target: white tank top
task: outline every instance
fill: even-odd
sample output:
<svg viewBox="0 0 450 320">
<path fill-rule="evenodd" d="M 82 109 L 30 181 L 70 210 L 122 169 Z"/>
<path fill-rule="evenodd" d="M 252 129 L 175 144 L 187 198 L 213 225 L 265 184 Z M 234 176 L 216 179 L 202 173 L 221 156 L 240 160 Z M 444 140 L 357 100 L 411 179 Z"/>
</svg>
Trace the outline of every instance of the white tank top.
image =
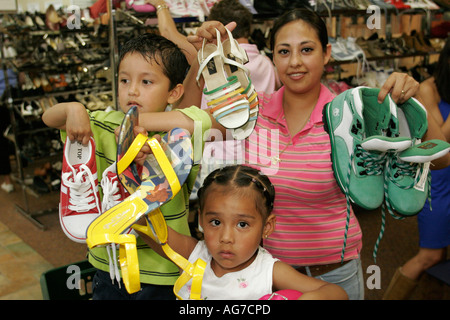
<svg viewBox="0 0 450 320">
<path fill-rule="evenodd" d="M 259 247 L 257 256 L 251 265 L 242 270 L 225 274 L 221 277 L 217 277 L 211 267 L 211 261 L 212 257 L 208 250 L 204 241 L 199 241 L 188 259 L 192 264 L 199 258 L 205 261 L 207 264 L 203 278 L 201 295 L 203 300 L 257 300 L 263 296 L 272 292 L 273 267 L 275 262 L 280 260 L 273 258 L 268 251 L 261 247 Z M 191 280 L 185 286 L 180 289 L 179 294 L 182 299 L 187 300 L 189 299 Z"/>
</svg>

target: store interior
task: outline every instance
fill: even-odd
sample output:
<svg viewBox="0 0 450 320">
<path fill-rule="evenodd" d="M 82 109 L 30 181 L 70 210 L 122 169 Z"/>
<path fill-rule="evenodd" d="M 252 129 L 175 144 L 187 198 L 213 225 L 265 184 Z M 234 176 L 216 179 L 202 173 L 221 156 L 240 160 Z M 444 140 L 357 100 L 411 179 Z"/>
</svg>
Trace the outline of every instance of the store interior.
<svg viewBox="0 0 450 320">
<path fill-rule="evenodd" d="M 100 1 L 36 1 L 18 0 L 12 1 L 10 10 L 4 11 L 0 8 L 0 28 L 2 32 L 0 45 L 2 70 L 13 70 L 14 75 L 3 77 L 5 92 L 0 107 L 8 110 L 5 116 L 10 120 L 2 133 L 8 142 L 14 190 L 10 193 L 0 189 L 0 202 L 4 206 L 0 216 L 0 300 L 42 300 L 40 277 L 46 271 L 86 259 L 87 246 L 72 241 L 66 237 L 60 227 L 58 215 L 59 191 L 63 145 L 57 130 L 46 128 L 41 119 L 42 112 L 59 102 L 78 101 L 91 110 L 116 109 L 114 72 L 118 49 L 126 39 L 144 32 L 158 33 L 158 21 L 155 10 L 146 11 L 119 1 L 103 1 L 103 6 L 99 7 Z M 310 2 L 310 8 L 319 12 L 327 24 L 332 46 L 332 60 L 327 66 L 323 83 L 336 94 L 359 85 L 378 87 L 392 71 L 407 72 L 420 82 L 430 76 L 450 30 L 450 7 L 448 1 L 412 0 L 408 1 L 330 0 Z M 387 219 L 384 236 L 379 248 L 376 263 L 371 255 L 381 226 L 380 210 L 368 211 L 357 209 L 356 213 L 364 235 L 364 246 L 361 255 L 366 282 L 371 282 L 371 265 L 381 266 L 381 288 L 386 288 L 396 269 L 416 253 L 418 248 L 417 221 L 415 217 L 402 220 Z M 251 41 L 257 45 L 260 51 L 270 57 L 271 53 L 267 46 L 267 37 L 274 19 L 279 14 L 269 6 L 260 5 L 255 13 Z M 202 7 L 195 1 L 186 1 L 186 14 L 173 13 L 179 31 L 188 35 L 207 17 L 208 9 L 216 1 L 203 1 Z M 425 274 L 411 299 L 428 300 L 450 300 L 450 286 L 433 275 Z M 365 296 L 367 300 L 380 300 L 383 294 L 383 289 L 366 287 Z M 375 4 L 380 10 L 375 20 L 370 20 L 374 13 L 367 8 Z M 75 5 L 81 10 L 69 11 Z"/>
</svg>

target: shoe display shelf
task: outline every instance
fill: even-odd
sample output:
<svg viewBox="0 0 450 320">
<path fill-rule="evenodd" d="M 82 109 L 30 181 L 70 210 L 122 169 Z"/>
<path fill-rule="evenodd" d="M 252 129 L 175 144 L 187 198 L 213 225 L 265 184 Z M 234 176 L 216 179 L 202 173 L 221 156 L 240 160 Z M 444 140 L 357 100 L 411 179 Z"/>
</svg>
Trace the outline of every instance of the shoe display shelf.
<svg viewBox="0 0 450 320">
<path fill-rule="evenodd" d="M 327 77 L 332 77 L 340 79 L 347 78 L 352 75 L 357 77 L 362 77 L 369 72 L 377 72 L 381 70 L 411 70 L 412 68 L 425 67 L 436 61 L 446 40 L 433 32 L 432 25 L 443 21 L 444 13 L 449 11 L 448 7 L 436 8 L 432 7 L 426 8 L 402 8 L 390 8 L 381 12 L 383 19 L 381 28 L 369 32 L 364 23 L 373 12 L 362 12 L 358 15 L 350 16 L 343 14 L 335 17 L 335 34 L 328 40 L 332 45 L 332 53 L 327 72 Z M 426 77 L 420 76 L 415 79 L 420 82 L 424 81 Z M 364 37 L 360 35 L 365 33 L 371 35 Z"/>
<path fill-rule="evenodd" d="M 29 197 L 40 198 L 43 194 L 59 191 L 58 170 L 53 168 L 49 170 L 43 175 L 36 174 L 42 166 L 49 164 L 57 166 L 62 158 L 62 145 L 58 130 L 46 127 L 41 118 L 43 112 L 57 103 L 78 100 L 91 110 L 104 109 L 115 106 L 111 86 L 112 72 L 109 67 L 110 44 L 107 26 L 93 27 L 86 27 L 80 31 L 63 28 L 52 30 L 45 28 L 32 28 L 21 23 L 23 16 L 18 14 L 8 14 L 8 28 L 5 27 L 5 16 L 1 16 L 0 56 L 3 72 L 10 68 L 18 77 L 18 88 L 13 88 L 6 82 L 6 98 L 5 102 L 10 114 L 10 128 L 4 135 L 14 144 L 17 172 L 12 175 L 14 180 L 22 187 L 23 201 L 16 205 L 16 210 L 42 230 L 46 228 L 38 219 L 44 215 L 58 212 L 58 206 L 42 210 L 36 210 Z"/>
</svg>

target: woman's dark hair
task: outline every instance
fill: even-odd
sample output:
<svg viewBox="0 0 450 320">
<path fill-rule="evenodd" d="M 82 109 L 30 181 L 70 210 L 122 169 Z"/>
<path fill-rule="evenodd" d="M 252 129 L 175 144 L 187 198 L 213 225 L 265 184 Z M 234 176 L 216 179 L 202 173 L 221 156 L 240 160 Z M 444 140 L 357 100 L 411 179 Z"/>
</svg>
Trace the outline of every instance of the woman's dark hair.
<svg viewBox="0 0 450 320">
<path fill-rule="evenodd" d="M 170 91 L 178 84 L 182 84 L 189 68 L 188 62 L 185 56 L 178 46 L 166 38 L 157 34 L 145 33 L 128 41 L 120 48 L 119 62 L 119 66 L 124 57 L 129 53 L 139 52 L 145 59 L 152 62 L 161 63 L 163 71 L 170 81 Z"/>
<path fill-rule="evenodd" d="M 435 83 L 439 94 L 440 98 L 450 104 L 450 89 L 449 91 L 450 85 L 450 37 L 447 37 L 445 45 L 443 49 L 440 54 L 438 62 L 434 72 Z"/>
<path fill-rule="evenodd" d="M 211 186 L 225 186 L 231 192 L 237 192 L 242 193 L 242 188 L 251 188 L 261 195 L 260 199 L 255 199 L 257 209 L 262 215 L 264 219 L 268 217 L 272 210 L 275 196 L 275 190 L 268 177 L 257 170 L 251 167 L 243 165 L 233 165 L 214 170 L 205 179 L 202 186 L 198 191 L 199 208 L 202 213 L 206 197 Z M 262 202 L 265 206 L 260 206 Z M 259 201 L 261 199 L 264 201 Z"/>
<path fill-rule="evenodd" d="M 285 25 L 291 22 L 301 20 L 310 25 L 316 31 L 324 52 L 326 52 L 326 48 L 328 43 L 328 35 L 327 28 L 325 23 L 319 15 L 315 12 L 305 8 L 296 8 L 288 11 L 276 19 L 273 26 L 271 30 L 270 39 L 270 48 L 272 51 L 274 50 L 275 38 L 278 31 Z"/>
</svg>

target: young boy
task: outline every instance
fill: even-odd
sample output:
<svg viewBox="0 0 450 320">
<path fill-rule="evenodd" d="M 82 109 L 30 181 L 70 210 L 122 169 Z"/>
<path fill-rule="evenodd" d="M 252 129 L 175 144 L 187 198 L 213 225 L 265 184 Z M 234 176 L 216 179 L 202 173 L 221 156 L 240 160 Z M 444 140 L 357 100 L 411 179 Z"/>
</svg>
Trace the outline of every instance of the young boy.
<svg viewBox="0 0 450 320">
<path fill-rule="evenodd" d="M 191 132 L 195 159 L 195 150 L 203 147 L 203 140 L 194 138 L 194 132 L 203 135 L 211 126 L 211 120 L 208 114 L 195 106 L 163 114 L 168 104 L 178 103 L 185 94 L 183 84 L 189 66 L 183 53 L 174 43 L 161 36 L 153 34 L 144 34 L 127 42 L 121 49 L 118 71 L 118 102 L 122 111 L 88 111 L 82 104 L 75 102 L 57 104 L 43 114 L 42 119 L 47 126 L 60 129 L 63 140 L 67 137 L 71 140 L 87 144 L 92 135 L 96 144 L 97 177 L 102 177 L 102 172 L 115 161 L 117 148 L 115 130 L 121 123 L 124 116 L 131 106 L 137 105 L 139 112 L 139 126 L 148 131 L 150 135 L 161 134 L 171 127 L 183 127 Z M 138 237 L 137 242 L 141 284 L 142 290 L 131 295 L 126 292 L 123 282 L 118 286 L 117 282 L 112 283 L 109 273 L 109 260 L 106 248 L 98 247 L 89 250 L 89 262 L 98 269 L 94 282 L 94 299 L 174 299 L 172 288 L 179 275 L 179 268 L 167 259 L 161 257 L 151 249 Z M 160 207 L 170 227 L 184 234 L 189 235 L 188 218 L 188 199 L 198 171 L 198 165 L 194 165 L 188 178 L 181 191 L 169 202 Z M 194 124 L 201 124 L 201 131 L 200 126 L 194 130 Z"/>
</svg>

